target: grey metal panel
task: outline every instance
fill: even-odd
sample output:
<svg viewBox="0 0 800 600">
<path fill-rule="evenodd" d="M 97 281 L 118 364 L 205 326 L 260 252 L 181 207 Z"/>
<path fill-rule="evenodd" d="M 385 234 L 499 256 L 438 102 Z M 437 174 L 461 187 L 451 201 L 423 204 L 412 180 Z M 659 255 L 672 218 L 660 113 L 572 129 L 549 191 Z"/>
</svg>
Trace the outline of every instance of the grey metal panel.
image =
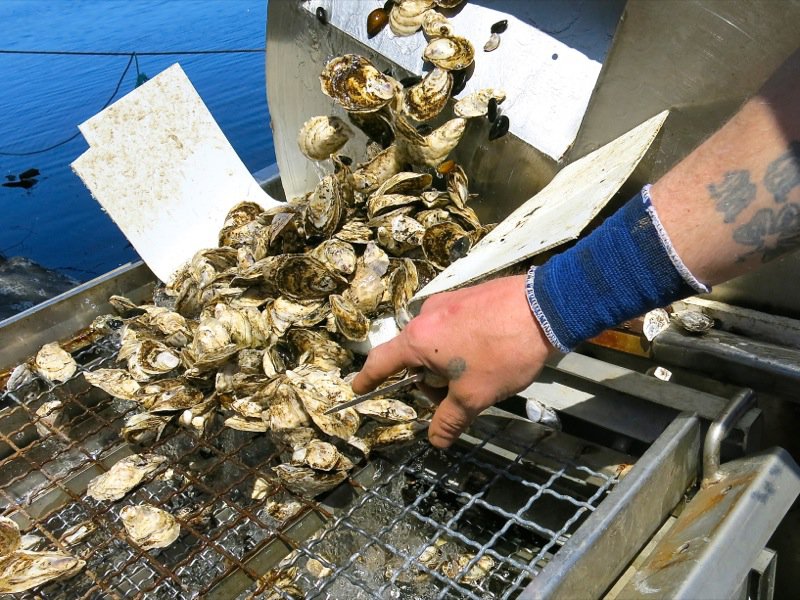
<svg viewBox="0 0 800 600">
<path fill-rule="evenodd" d="M 696 476 L 700 438 L 700 423 L 698 417 L 683 413 L 677 418 L 639 460 L 629 474 L 611 493 L 553 559 L 520 595 L 520 599 L 547 598 L 598 598 L 614 581 L 681 499 L 687 487 Z"/>
<path fill-rule="evenodd" d="M 623 598 L 733 598 L 741 588 L 743 579 L 755 563 L 770 536 L 800 491 L 800 469 L 784 449 L 773 449 L 764 453 L 728 463 L 721 468 L 721 479 L 701 489 L 682 513 L 675 524 L 622 592 Z"/>
<path fill-rule="evenodd" d="M 126 295 L 136 302 L 143 301 L 152 293 L 155 276 L 142 261 L 122 266 L 0 323 L 3 343 L 0 347 L 0 370 L 11 368 L 37 351 L 43 344 L 67 338 L 88 325 L 97 316 L 114 312 L 108 301 L 109 295 Z"/>
</svg>

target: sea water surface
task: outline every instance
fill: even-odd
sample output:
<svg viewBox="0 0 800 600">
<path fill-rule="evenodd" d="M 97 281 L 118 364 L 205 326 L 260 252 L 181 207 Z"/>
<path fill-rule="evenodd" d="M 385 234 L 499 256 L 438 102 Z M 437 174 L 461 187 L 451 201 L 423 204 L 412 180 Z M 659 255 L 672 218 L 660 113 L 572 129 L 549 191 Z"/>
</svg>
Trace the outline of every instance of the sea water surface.
<svg viewBox="0 0 800 600">
<path fill-rule="evenodd" d="M 265 47 L 266 0 L 4 0 L 0 1 L 0 50 L 37 50 L 130 52 L 241 49 L 256 49 Z M 0 187 L 0 259 L 19 255 L 83 282 L 138 258 L 133 248 L 70 168 L 70 163 L 88 148 L 81 135 L 53 150 L 28 156 L 0 155 L 0 181 L 5 182 L 32 168 L 39 170 L 35 185 L 29 189 Z M 130 57 L 126 56 L 71 56 L 0 54 L 0 153 L 23 153 L 47 147 L 76 134 L 78 125 L 98 112 L 110 98 Z M 139 72 L 151 78 L 175 62 L 179 62 L 246 166 L 253 172 L 275 162 L 266 99 L 264 53 L 260 53 L 177 56 L 138 56 Z M 134 89 L 138 78 L 134 63 L 122 81 L 115 100 Z"/>
</svg>

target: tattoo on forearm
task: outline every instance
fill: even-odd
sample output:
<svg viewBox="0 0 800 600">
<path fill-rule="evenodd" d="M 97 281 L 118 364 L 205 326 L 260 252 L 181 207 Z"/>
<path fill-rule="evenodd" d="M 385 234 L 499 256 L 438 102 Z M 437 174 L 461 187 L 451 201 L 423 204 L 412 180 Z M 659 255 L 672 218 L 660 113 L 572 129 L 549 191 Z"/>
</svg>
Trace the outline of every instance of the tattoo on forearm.
<svg viewBox="0 0 800 600">
<path fill-rule="evenodd" d="M 764 179 L 765 186 L 772 195 L 777 203 L 783 203 L 787 201 L 790 191 L 796 187 L 800 186 L 800 141 L 792 141 L 789 146 L 789 150 L 779 157 L 768 166 Z"/>
<path fill-rule="evenodd" d="M 460 378 L 467 369 L 467 365 L 464 359 L 460 357 L 456 357 L 449 360 L 446 369 L 447 380 L 454 381 Z"/>
<path fill-rule="evenodd" d="M 794 140 L 789 145 L 788 150 L 769 164 L 764 175 L 763 184 L 778 206 L 758 209 L 747 222 L 735 228 L 733 232 L 733 239 L 738 243 L 752 248 L 737 258 L 742 261 L 753 255 L 760 255 L 764 263 L 800 245 L 800 194 L 792 195 L 794 190 L 800 187 L 800 141 Z M 724 223 L 733 223 L 744 209 L 752 203 L 756 196 L 756 186 L 750 180 L 750 173 L 744 170 L 726 172 L 721 183 L 709 184 L 708 189 L 718 211 L 724 213 Z"/>
<path fill-rule="evenodd" d="M 748 171 L 744 170 L 726 172 L 722 181 L 717 184 L 708 184 L 708 190 L 716 205 L 716 209 L 724 214 L 724 223 L 730 223 L 734 222 L 739 213 L 747 207 L 756 198 L 756 186 L 750 180 Z"/>
</svg>

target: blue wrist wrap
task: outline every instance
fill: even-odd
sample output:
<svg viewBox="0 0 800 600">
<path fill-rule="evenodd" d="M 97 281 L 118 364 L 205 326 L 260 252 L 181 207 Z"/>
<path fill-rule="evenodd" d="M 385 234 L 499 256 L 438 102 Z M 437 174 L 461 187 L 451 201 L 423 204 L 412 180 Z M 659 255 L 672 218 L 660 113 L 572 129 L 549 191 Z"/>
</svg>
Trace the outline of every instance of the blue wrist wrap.
<svg viewBox="0 0 800 600">
<path fill-rule="evenodd" d="M 596 335 L 605 329 L 681 298 L 711 290 L 693 276 L 677 255 L 652 205 L 648 185 L 588 236 L 566 251 L 549 259 L 544 265 L 530 268 L 527 278 L 527 294 L 530 307 L 551 343 L 560 351 L 567 352 L 581 342 Z"/>
</svg>

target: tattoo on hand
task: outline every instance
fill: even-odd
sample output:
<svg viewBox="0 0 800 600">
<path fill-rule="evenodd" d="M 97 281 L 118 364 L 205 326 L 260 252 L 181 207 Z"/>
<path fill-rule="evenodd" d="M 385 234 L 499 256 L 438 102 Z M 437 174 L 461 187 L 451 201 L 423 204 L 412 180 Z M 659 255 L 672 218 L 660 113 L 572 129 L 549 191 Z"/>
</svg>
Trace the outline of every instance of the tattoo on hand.
<svg viewBox="0 0 800 600">
<path fill-rule="evenodd" d="M 792 141 L 789 146 L 789 150 L 774 161 L 768 166 L 764 179 L 764 183 L 767 189 L 773 196 L 777 203 L 783 203 L 787 201 L 790 191 L 794 188 L 800 186 L 800 141 Z"/>
<path fill-rule="evenodd" d="M 754 246 L 752 250 L 738 258 L 742 260 L 754 254 L 762 253 L 762 261 L 766 262 L 792 248 L 800 241 L 800 204 L 789 203 L 776 210 L 772 208 L 761 208 L 749 221 L 734 230 L 733 238 L 736 242 L 748 246 Z"/>
<path fill-rule="evenodd" d="M 449 360 L 446 369 L 447 380 L 454 381 L 460 378 L 467 369 L 467 365 L 464 359 L 460 357 L 456 357 Z"/>
<path fill-rule="evenodd" d="M 739 213 L 747 207 L 756 198 L 756 186 L 749 180 L 749 172 L 744 170 L 726 172 L 723 179 L 719 184 L 708 184 L 708 190 L 716 205 L 716 209 L 724 214 L 724 223 L 730 223 L 734 222 Z"/>
</svg>

